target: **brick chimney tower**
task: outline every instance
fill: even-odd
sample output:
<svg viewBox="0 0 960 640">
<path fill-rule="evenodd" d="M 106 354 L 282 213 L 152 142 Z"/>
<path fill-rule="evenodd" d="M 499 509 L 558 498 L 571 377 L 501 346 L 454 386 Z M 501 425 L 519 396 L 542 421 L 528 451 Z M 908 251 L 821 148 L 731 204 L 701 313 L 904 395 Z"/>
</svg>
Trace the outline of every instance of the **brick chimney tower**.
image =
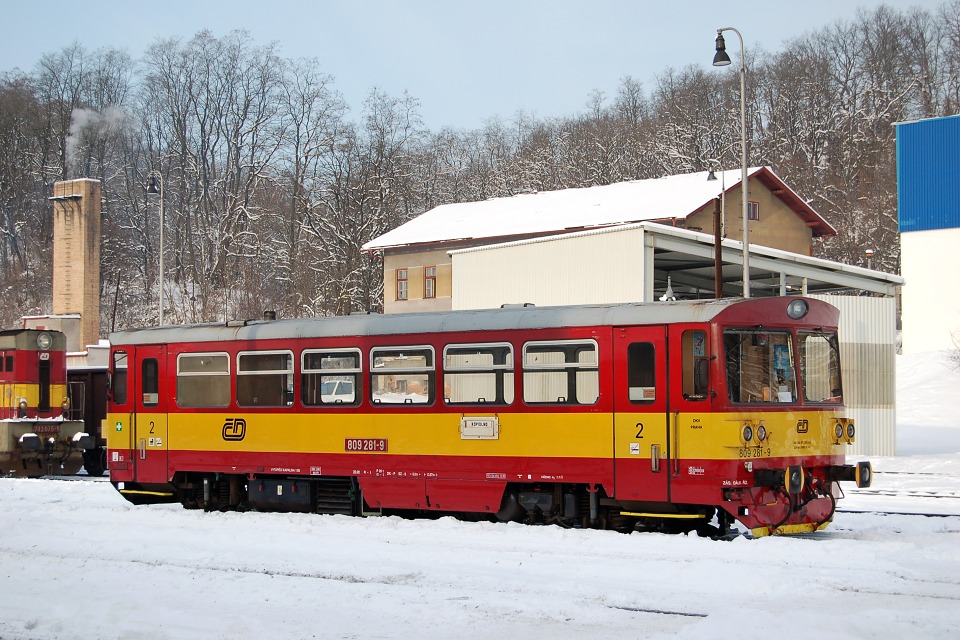
<svg viewBox="0 0 960 640">
<path fill-rule="evenodd" d="M 99 303 L 100 273 L 101 205 L 101 185 L 99 180 L 89 179 L 75 179 L 55 183 L 52 197 L 54 218 L 54 247 L 52 311 L 53 315 L 81 314 L 80 349 L 84 350 L 89 345 L 98 343 L 100 334 L 100 307 Z"/>
</svg>

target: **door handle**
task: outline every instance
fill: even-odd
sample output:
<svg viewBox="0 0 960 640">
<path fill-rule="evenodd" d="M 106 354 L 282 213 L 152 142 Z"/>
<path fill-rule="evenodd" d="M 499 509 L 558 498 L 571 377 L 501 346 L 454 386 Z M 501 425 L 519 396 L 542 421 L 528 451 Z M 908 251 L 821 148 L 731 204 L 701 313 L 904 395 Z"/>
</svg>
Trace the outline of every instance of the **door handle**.
<svg viewBox="0 0 960 640">
<path fill-rule="evenodd" d="M 138 448 L 140 452 L 140 460 L 146 460 L 146 438 L 141 438 L 138 443 Z"/>
<path fill-rule="evenodd" d="M 651 447 L 651 470 L 656 473 L 660 471 L 660 445 L 654 443 Z"/>
</svg>

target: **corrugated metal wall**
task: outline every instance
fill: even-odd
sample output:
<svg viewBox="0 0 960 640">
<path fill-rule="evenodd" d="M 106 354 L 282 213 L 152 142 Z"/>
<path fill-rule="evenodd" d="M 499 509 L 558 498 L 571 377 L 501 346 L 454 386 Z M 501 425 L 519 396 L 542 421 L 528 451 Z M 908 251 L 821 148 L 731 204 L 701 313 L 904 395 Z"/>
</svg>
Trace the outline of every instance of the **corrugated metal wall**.
<svg viewBox="0 0 960 640">
<path fill-rule="evenodd" d="M 857 441 L 850 449 L 850 454 L 889 456 L 896 454 L 896 353 L 896 302 L 894 298 L 825 295 L 814 296 L 837 307 L 841 314 L 839 327 L 844 398 L 848 416 L 854 419 L 857 427 Z"/>
<path fill-rule="evenodd" d="M 960 116 L 953 116 L 896 124 L 897 146 L 898 215 L 900 231 L 905 232 L 939 229 L 960 228 L 960 131 Z"/>
</svg>

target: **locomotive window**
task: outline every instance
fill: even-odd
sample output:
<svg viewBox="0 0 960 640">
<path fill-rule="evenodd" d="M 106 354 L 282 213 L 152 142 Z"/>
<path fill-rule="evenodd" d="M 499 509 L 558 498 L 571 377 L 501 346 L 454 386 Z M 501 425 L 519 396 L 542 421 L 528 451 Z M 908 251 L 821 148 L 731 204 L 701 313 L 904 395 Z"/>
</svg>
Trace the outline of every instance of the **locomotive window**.
<svg viewBox="0 0 960 640">
<path fill-rule="evenodd" d="M 159 374 L 158 361 L 154 358 L 148 358 L 141 361 L 141 381 L 142 401 L 143 405 L 149 407 L 156 406 L 159 402 Z"/>
<path fill-rule="evenodd" d="M 113 402 L 118 405 L 124 405 L 127 401 L 127 353 L 123 351 L 114 351 L 113 358 L 112 374 L 110 384 L 111 394 Z"/>
<path fill-rule="evenodd" d="M 656 398 L 655 375 L 655 351 L 653 343 L 631 343 L 627 348 L 629 401 L 634 404 L 649 404 L 654 402 Z"/>
<path fill-rule="evenodd" d="M 840 368 L 839 344 L 835 333 L 814 333 L 800 332 L 798 336 L 800 347 L 800 359 L 804 400 L 815 402 L 842 402 L 842 390 Z"/>
<path fill-rule="evenodd" d="M 314 406 L 330 404 L 340 404 L 353 405 L 358 404 L 361 397 L 360 391 L 361 369 L 361 353 L 358 348 L 348 350 L 309 350 L 302 353 L 302 370 L 301 401 L 306 406 Z"/>
<path fill-rule="evenodd" d="M 724 334 L 724 342 L 728 392 L 730 401 L 740 403 L 760 403 L 795 402 L 797 398 L 794 371 L 793 341 L 791 334 L 785 331 L 764 330 L 727 330 Z"/>
<path fill-rule="evenodd" d="M 376 404 L 431 404 L 435 397 L 435 364 L 433 348 L 428 346 L 376 348 L 371 351 L 371 399 Z"/>
<path fill-rule="evenodd" d="M 508 343 L 491 344 L 454 344 L 445 347 L 443 364 L 444 396 L 446 404 L 511 404 L 514 399 L 514 363 L 512 346 Z"/>
<path fill-rule="evenodd" d="M 195 354 L 179 354 L 177 362 L 177 405 L 184 408 L 218 408 L 227 407 L 230 402 L 230 377 L 229 355 L 225 353 L 199 353 Z"/>
<path fill-rule="evenodd" d="M 599 375 L 597 345 L 594 340 L 577 341 L 529 342 L 523 346 L 523 401 L 532 404 L 568 404 L 591 405 L 599 400 Z"/>
<path fill-rule="evenodd" d="M 236 391 L 237 405 L 247 407 L 279 407 L 292 405 L 294 400 L 293 373 L 293 354 L 289 351 L 265 351 L 261 352 L 241 352 L 238 356 Z"/>
<path fill-rule="evenodd" d="M 682 333 L 682 357 L 683 397 L 688 400 L 703 400 L 707 398 L 709 383 L 709 358 L 706 332 L 702 330 L 687 330 Z"/>
</svg>

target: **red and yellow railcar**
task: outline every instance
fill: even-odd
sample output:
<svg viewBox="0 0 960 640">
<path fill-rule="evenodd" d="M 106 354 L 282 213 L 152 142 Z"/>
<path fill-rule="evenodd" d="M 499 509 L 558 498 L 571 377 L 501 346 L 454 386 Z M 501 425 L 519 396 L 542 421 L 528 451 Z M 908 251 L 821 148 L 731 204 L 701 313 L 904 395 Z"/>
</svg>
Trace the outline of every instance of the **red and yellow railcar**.
<svg viewBox="0 0 960 640">
<path fill-rule="evenodd" d="M 11 476 L 68 475 L 77 473 L 83 465 L 84 450 L 94 446 L 94 439 L 86 432 L 84 421 L 71 419 L 72 395 L 68 386 L 66 367 L 66 336 L 58 331 L 28 329 L 0 330 L 0 467 L 0 474 Z"/>
<path fill-rule="evenodd" d="M 844 414 L 837 333 L 838 310 L 820 300 L 785 298 L 539 308 L 529 307 L 443 313 L 232 322 L 224 324 L 146 328 L 111 335 L 111 394 L 106 425 L 110 479 L 131 502 L 178 501 L 189 507 L 278 509 L 325 513 L 416 512 L 472 514 L 483 517 L 623 529 L 726 530 L 736 519 L 757 534 L 815 531 L 833 519 L 840 480 L 870 484 L 870 463 L 845 464 L 845 452 L 855 436 L 854 424 Z"/>
</svg>

